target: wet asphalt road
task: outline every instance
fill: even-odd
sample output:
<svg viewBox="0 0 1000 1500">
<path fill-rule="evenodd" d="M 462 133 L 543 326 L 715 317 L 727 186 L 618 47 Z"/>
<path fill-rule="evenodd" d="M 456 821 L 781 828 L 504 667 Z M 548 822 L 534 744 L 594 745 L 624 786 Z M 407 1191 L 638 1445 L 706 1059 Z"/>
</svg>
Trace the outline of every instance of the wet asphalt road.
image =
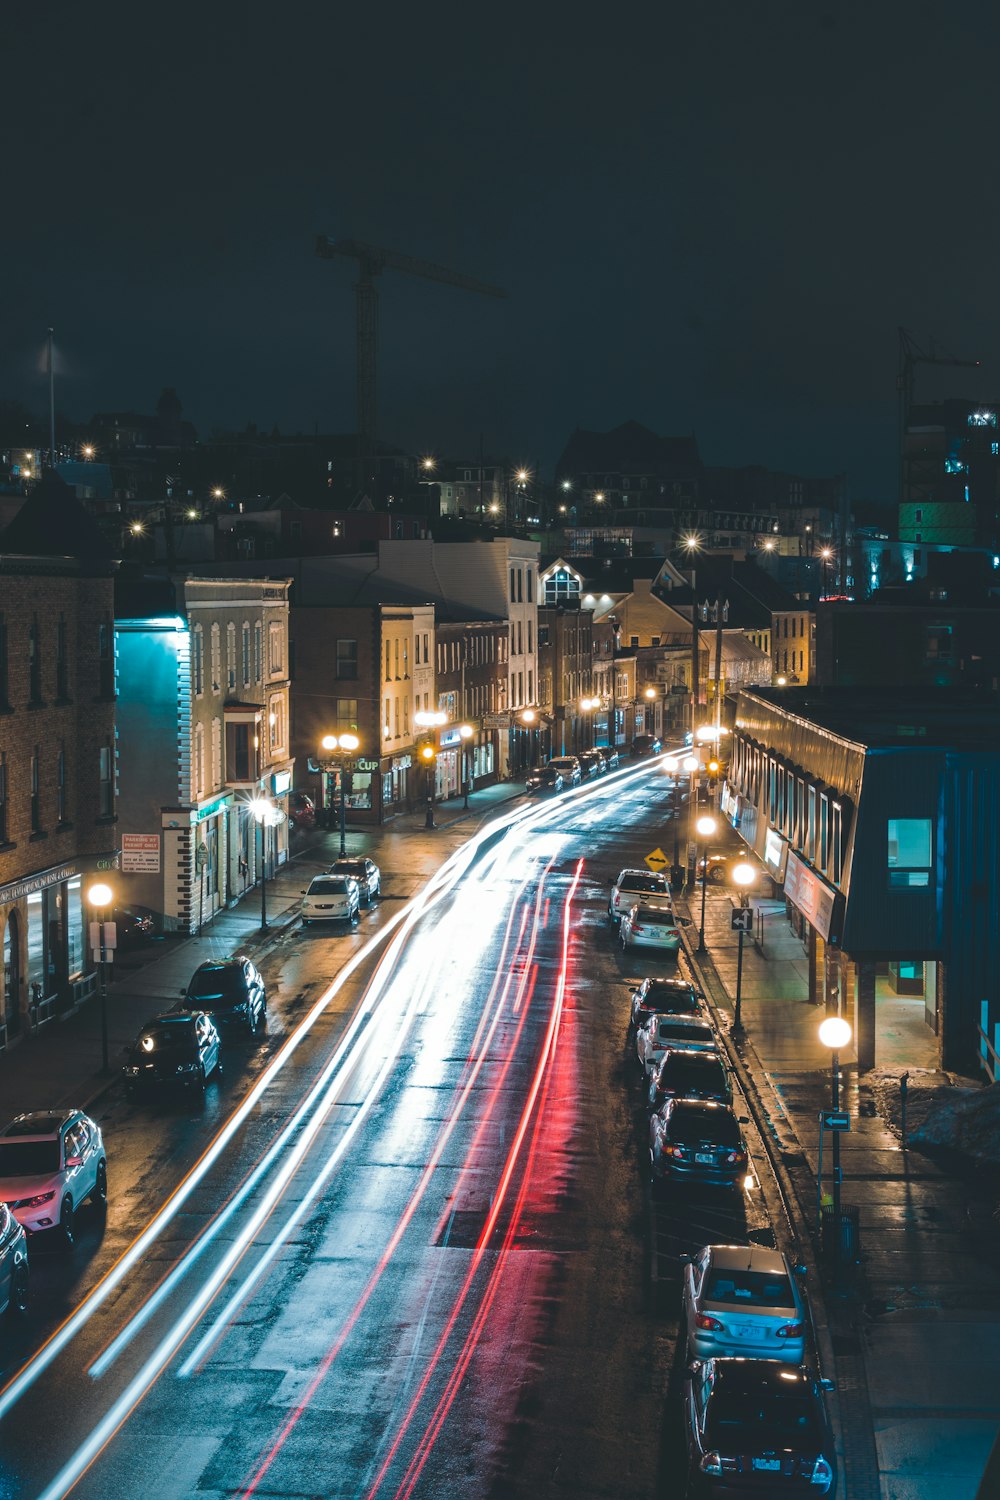
<svg viewBox="0 0 1000 1500">
<path fill-rule="evenodd" d="M 228 1047 L 225 1074 L 201 1102 L 131 1105 L 112 1095 L 103 1117 L 112 1199 L 104 1225 L 87 1209 L 73 1257 L 33 1250 L 33 1308 L 26 1321 L 3 1330 L 0 1497 L 89 1497 L 296 1496 L 682 1496 L 675 1253 L 714 1238 L 769 1238 L 760 1194 L 721 1203 L 674 1199 L 651 1214 L 645 1179 L 645 1119 L 625 1034 L 631 980 L 673 961 L 622 956 L 606 922 L 609 878 L 663 841 L 665 784 L 654 767 L 595 783 L 580 796 L 549 805 L 536 823 L 485 842 L 477 858 L 410 911 L 403 882 L 349 934 L 291 931 L 263 964 L 272 1001 L 269 1037 Z M 359 954 L 358 967 L 332 995 L 329 984 Z M 76 1318 L 32 1363 L 30 1357 L 69 1316 Z M 364 957 L 365 941 L 396 924 L 379 949 Z"/>
</svg>

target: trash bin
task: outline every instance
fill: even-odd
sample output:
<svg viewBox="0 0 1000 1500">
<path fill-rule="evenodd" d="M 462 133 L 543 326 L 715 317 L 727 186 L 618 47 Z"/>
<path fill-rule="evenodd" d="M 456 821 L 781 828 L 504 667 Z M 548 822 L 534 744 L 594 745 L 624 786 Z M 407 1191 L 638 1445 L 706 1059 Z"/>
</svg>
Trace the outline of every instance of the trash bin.
<svg viewBox="0 0 1000 1500">
<path fill-rule="evenodd" d="M 860 1264 L 860 1209 L 856 1206 L 841 1205 L 839 1231 L 838 1235 L 832 1204 L 824 1204 L 822 1211 L 822 1244 L 825 1257 L 836 1264 L 851 1266 Z"/>
</svg>

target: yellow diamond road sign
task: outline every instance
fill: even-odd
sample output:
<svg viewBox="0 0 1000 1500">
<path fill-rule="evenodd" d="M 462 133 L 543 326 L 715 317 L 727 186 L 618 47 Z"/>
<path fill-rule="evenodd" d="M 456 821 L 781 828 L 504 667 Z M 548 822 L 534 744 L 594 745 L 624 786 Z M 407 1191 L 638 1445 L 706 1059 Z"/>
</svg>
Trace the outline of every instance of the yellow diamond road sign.
<svg viewBox="0 0 1000 1500">
<path fill-rule="evenodd" d="M 668 860 L 662 849 L 656 848 L 654 851 L 645 857 L 645 862 L 650 869 L 655 872 L 660 872 L 667 866 Z"/>
</svg>

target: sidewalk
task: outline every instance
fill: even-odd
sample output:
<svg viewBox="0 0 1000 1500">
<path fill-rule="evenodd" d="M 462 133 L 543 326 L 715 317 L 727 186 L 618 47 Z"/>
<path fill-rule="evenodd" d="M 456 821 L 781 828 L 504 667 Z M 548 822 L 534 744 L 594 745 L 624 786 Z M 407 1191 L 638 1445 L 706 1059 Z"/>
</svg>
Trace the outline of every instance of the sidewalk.
<svg viewBox="0 0 1000 1500">
<path fill-rule="evenodd" d="M 841 1137 L 842 1203 L 860 1209 L 861 1266 L 846 1290 L 825 1284 L 833 1358 L 843 1420 L 846 1500 L 974 1500 L 1000 1420 L 1000 1266 L 985 1255 L 969 1224 L 968 1204 L 978 1195 L 976 1178 L 902 1146 L 899 1138 L 876 1114 L 870 1090 L 847 1059 L 840 1105 L 851 1113 L 851 1131 Z M 805 950 L 779 912 L 768 918 L 763 954 L 748 937 L 744 941 L 741 1011 L 746 1036 L 736 1050 L 758 1089 L 770 1130 L 793 1185 L 806 1230 L 816 1242 L 819 1113 L 830 1106 L 830 1056 L 817 1037 L 823 1011 L 809 1003 Z M 729 927 L 735 892 L 709 885 L 706 903 L 706 954 L 693 954 L 709 994 L 732 1019 L 739 936 Z M 889 1033 L 887 1062 L 927 1046 L 924 1029 L 879 1001 L 879 1028 Z M 701 888 L 689 898 L 691 949 L 696 948 Z M 829 1192 L 830 1135 L 825 1136 L 824 1189 Z"/>
<path fill-rule="evenodd" d="M 101 1003 L 97 994 L 63 1020 L 55 1019 L 0 1055 L 0 1114 L 5 1122 L 22 1111 L 59 1106 L 90 1109 L 118 1078 L 123 1051 L 147 1020 L 176 1003 L 195 969 L 203 962 L 241 951 L 257 959 L 297 920 L 301 891 L 312 875 L 330 866 L 339 853 L 339 831 L 318 830 L 295 836 L 290 861 L 268 879 L 266 891 L 267 931 L 260 927 L 260 886 L 252 887 L 234 908 L 218 912 L 197 937 L 167 937 L 150 948 L 124 955 L 109 968 L 108 1013 L 109 1075 L 101 1074 Z M 365 854 L 382 868 L 385 893 L 392 897 L 395 885 L 404 886 L 406 896 L 433 874 L 443 859 L 483 822 L 524 793 L 521 783 L 507 782 L 473 792 L 467 812 L 460 797 L 434 806 L 435 830 L 425 829 L 426 809 L 399 817 L 383 827 L 347 827 L 347 854 Z"/>
</svg>

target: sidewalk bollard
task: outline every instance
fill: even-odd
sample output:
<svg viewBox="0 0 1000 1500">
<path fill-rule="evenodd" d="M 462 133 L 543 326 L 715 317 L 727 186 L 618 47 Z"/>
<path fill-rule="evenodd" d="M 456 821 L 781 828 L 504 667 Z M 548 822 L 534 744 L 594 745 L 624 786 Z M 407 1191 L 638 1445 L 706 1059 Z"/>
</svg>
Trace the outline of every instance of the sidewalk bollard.
<svg viewBox="0 0 1000 1500">
<path fill-rule="evenodd" d="M 907 1150 L 907 1093 L 909 1077 L 908 1070 L 901 1075 L 899 1080 L 901 1116 L 901 1136 L 903 1149 Z"/>
</svg>

